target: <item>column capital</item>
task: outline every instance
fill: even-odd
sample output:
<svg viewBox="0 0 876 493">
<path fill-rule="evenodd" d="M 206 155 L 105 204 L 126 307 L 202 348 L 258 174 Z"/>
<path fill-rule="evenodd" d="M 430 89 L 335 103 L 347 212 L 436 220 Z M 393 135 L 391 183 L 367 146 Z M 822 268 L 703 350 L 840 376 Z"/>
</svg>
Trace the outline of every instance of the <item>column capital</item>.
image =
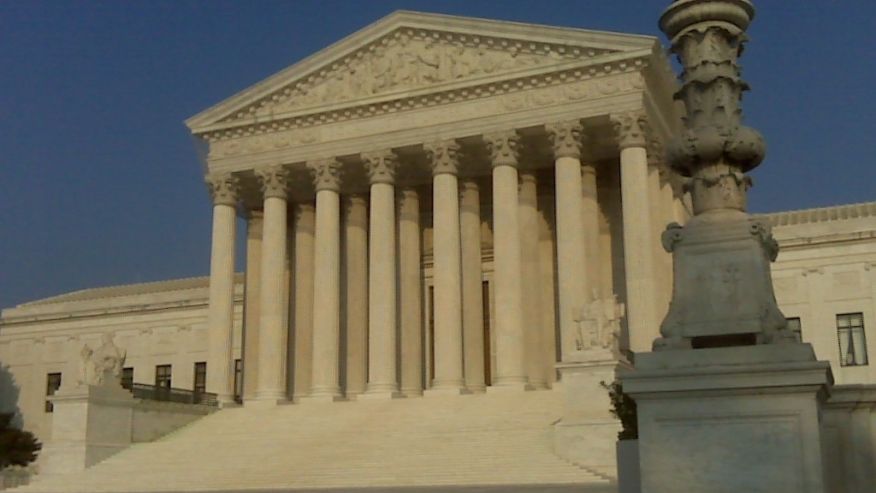
<svg viewBox="0 0 876 493">
<path fill-rule="evenodd" d="M 327 158 L 308 162 L 307 166 L 312 175 L 314 184 L 316 191 L 325 190 L 339 191 L 341 178 L 342 167 L 342 163 L 334 158 Z"/>
<path fill-rule="evenodd" d="M 449 174 L 458 175 L 460 164 L 460 145 L 454 140 L 447 140 L 424 144 L 424 149 L 430 162 L 433 176 L 441 174 Z"/>
<path fill-rule="evenodd" d="M 646 135 L 648 131 L 648 123 L 646 113 L 642 110 L 637 110 L 621 113 L 615 113 L 610 115 L 610 119 L 620 150 L 632 147 L 646 147 Z"/>
<path fill-rule="evenodd" d="M 487 133 L 482 136 L 486 144 L 490 155 L 492 167 L 507 165 L 513 167 L 517 167 L 519 161 L 520 143 L 520 138 L 515 130 L 502 131 Z"/>
<path fill-rule="evenodd" d="M 238 199 L 240 188 L 239 179 L 230 173 L 223 173 L 221 174 L 211 174 L 206 176 L 205 180 L 214 205 L 221 205 L 236 206 Z"/>
<path fill-rule="evenodd" d="M 382 183 L 394 184 L 399 163 L 397 155 L 391 150 L 387 149 L 378 151 L 361 153 L 361 158 L 365 164 L 371 184 Z"/>
<path fill-rule="evenodd" d="M 583 127 L 579 120 L 572 120 L 545 124 L 545 129 L 551 141 L 552 146 L 555 158 L 569 157 L 579 159 L 581 158 L 583 143 Z"/>
<path fill-rule="evenodd" d="M 264 198 L 280 198 L 285 200 L 287 197 L 290 174 L 288 168 L 281 165 L 274 165 L 253 170 L 260 183 Z"/>
</svg>

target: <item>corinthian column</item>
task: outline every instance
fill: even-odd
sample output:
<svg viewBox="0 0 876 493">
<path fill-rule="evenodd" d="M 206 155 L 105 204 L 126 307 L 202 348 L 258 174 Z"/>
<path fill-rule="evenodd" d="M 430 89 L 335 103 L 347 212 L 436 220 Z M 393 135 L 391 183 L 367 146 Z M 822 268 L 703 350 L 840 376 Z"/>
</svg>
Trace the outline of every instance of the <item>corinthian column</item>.
<svg viewBox="0 0 876 493">
<path fill-rule="evenodd" d="M 320 400 L 334 400 L 340 397 L 339 374 L 340 296 L 340 273 L 339 269 L 340 249 L 340 209 L 339 196 L 341 163 L 333 158 L 308 164 L 313 173 L 316 192 L 316 213 L 314 267 L 314 302 L 313 319 L 312 382 L 309 398 Z"/>
<path fill-rule="evenodd" d="M 434 342 L 435 372 L 432 391 L 457 393 L 463 390 L 464 383 L 463 375 L 462 318 L 459 196 L 457 175 L 459 168 L 459 145 L 451 140 L 425 146 L 433 170 L 433 209 L 434 305 Z"/>
<path fill-rule="evenodd" d="M 463 313 L 464 361 L 465 384 L 469 391 L 481 392 L 485 390 L 484 328 L 481 232 L 480 196 L 478 183 L 473 177 L 464 180 L 461 186 L 460 221 L 461 233 Z"/>
<path fill-rule="evenodd" d="M 522 390 L 527 387 L 528 378 L 526 373 L 523 322 L 523 299 L 521 279 L 521 246 L 518 201 L 518 153 L 519 137 L 513 130 L 484 135 L 484 139 L 490 152 L 493 171 L 494 269 L 496 327 L 496 377 L 491 388 L 513 388 Z"/>
<path fill-rule="evenodd" d="M 345 294 L 346 364 L 346 383 L 345 394 L 348 399 L 366 391 L 368 364 L 368 232 L 368 205 L 365 196 L 357 194 L 346 197 L 346 212 L 344 216 L 344 258 Z"/>
<path fill-rule="evenodd" d="M 552 141 L 555 161 L 556 232 L 557 242 L 557 267 L 559 299 L 559 320 L 561 339 L 561 361 L 571 361 L 576 350 L 576 321 L 579 317 L 586 294 L 586 272 L 582 194 L 581 147 L 581 125 L 577 120 L 547 125 L 546 129 Z"/>
<path fill-rule="evenodd" d="M 625 275 L 626 279 L 626 308 L 630 350 L 637 352 L 650 351 L 652 342 L 657 337 L 659 330 L 659 321 L 656 316 L 653 299 L 655 295 L 652 228 L 650 222 L 650 201 L 648 182 L 648 165 L 645 133 L 646 117 L 642 111 L 610 115 L 620 151 L 621 184 Z"/>
<path fill-rule="evenodd" d="M 396 311 L 397 289 L 394 187 L 395 175 L 398 164 L 396 156 L 389 150 L 363 154 L 370 180 L 369 271 L 369 347 L 369 375 L 366 395 L 370 397 L 389 398 L 397 394 L 396 365 Z"/>
<path fill-rule="evenodd" d="M 238 190 L 238 179 L 230 174 L 208 176 L 206 181 L 213 200 L 213 225 L 210 272 L 208 326 L 208 370 L 207 391 L 215 393 L 220 403 L 232 403 L 234 394 L 232 374 L 232 339 L 234 288 L 234 276 L 236 209 Z"/>
<path fill-rule="evenodd" d="M 312 348 L 314 299 L 313 295 L 314 273 L 314 249 L 315 213 L 314 203 L 298 203 L 295 208 L 295 229 L 294 298 L 295 302 L 294 309 L 295 348 L 294 361 L 294 398 L 297 400 L 308 395 L 312 381 Z"/>
<path fill-rule="evenodd" d="M 422 286 L 421 241 L 419 195 L 414 188 L 406 188 L 401 191 L 398 218 L 399 282 L 401 365 L 401 391 L 405 396 L 421 395 L 423 390 L 422 311 Z"/>
<path fill-rule="evenodd" d="M 264 403 L 275 403 L 286 398 L 285 385 L 286 312 L 288 299 L 285 295 L 286 291 L 287 193 L 289 173 L 287 169 L 281 166 L 274 166 L 256 170 L 256 175 L 261 183 L 264 200 L 261 277 L 259 318 L 260 322 L 258 344 L 258 383 L 254 400 Z"/>
</svg>

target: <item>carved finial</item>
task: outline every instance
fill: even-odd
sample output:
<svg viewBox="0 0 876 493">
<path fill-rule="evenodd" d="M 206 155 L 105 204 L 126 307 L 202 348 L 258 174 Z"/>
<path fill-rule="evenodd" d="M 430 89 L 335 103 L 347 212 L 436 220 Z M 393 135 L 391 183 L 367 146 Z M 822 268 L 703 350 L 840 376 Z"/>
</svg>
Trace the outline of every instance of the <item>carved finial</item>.
<svg viewBox="0 0 876 493">
<path fill-rule="evenodd" d="M 225 205 L 236 206 L 240 188 L 239 179 L 235 176 L 229 173 L 211 174 L 204 178 L 207 185 L 213 201 L 214 205 Z"/>
<path fill-rule="evenodd" d="M 340 187 L 342 168 L 342 163 L 336 159 L 331 158 L 313 161 L 306 164 L 312 175 L 316 191 L 325 190 L 339 191 Z"/>
<path fill-rule="evenodd" d="M 493 167 L 505 165 L 517 167 L 519 161 L 520 143 L 520 138 L 516 131 L 511 130 L 483 134 L 483 138 L 490 154 L 491 162 Z"/>
<path fill-rule="evenodd" d="M 546 124 L 545 128 L 551 141 L 555 158 L 570 157 L 580 159 L 582 148 L 582 134 L 583 128 L 579 120 L 569 121 Z"/>
<path fill-rule="evenodd" d="M 646 147 L 646 134 L 648 130 L 648 125 L 647 118 L 644 112 L 640 110 L 623 113 L 612 114 L 610 118 L 618 145 L 621 150 L 632 147 Z"/>
<path fill-rule="evenodd" d="M 278 165 L 269 166 L 255 170 L 255 174 L 259 180 L 264 198 L 280 198 L 285 199 L 287 196 L 289 181 L 289 170 L 283 166 Z"/>
<path fill-rule="evenodd" d="M 459 173 L 460 161 L 460 146 L 455 140 L 448 140 L 428 144 L 424 144 L 424 149 L 429 160 L 433 175 L 444 174 L 451 174 L 456 175 Z"/>
<path fill-rule="evenodd" d="M 362 153 L 361 157 L 365 164 L 369 177 L 371 183 L 385 183 L 394 184 L 396 175 L 398 167 L 398 159 L 395 153 L 390 150 L 383 150 L 374 152 Z"/>
</svg>

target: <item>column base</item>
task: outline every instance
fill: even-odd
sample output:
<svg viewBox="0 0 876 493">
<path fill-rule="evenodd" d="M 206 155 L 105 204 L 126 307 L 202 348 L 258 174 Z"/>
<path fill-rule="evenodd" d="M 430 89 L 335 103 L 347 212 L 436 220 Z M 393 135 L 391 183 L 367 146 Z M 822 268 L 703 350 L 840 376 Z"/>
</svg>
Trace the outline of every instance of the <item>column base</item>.
<svg viewBox="0 0 876 493">
<path fill-rule="evenodd" d="M 486 387 L 486 393 L 490 394 L 511 393 L 518 392 L 532 391 L 536 388 L 529 383 L 523 382 L 508 382 L 510 383 L 498 384 Z"/>
<path fill-rule="evenodd" d="M 348 401 L 348 399 L 342 396 L 338 395 L 309 395 L 301 398 L 298 402 L 300 404 L 325 403 L 337 402 L 341 402 Z"/>
<path fill-rule="evenodd" d="M 401 393 L 406 397 L 422 397 L 423 395 L 423 389 L 417 388 L 406 389 L 402 388 Z"/>
<path fill-rule="evenodd" d="M 243 407 L 249 409 L 266 409 L 275 407 L 282 404 L 286 404 L 288 401 L 287 399 L 269 398 L 264 398 L 260 399 L 252 399 L 244 402 Z"/>
<path fill-rule="evenodd" d="M 355 397 L 355 400 L 367 401 L 370 400 L 388 400 L 392 399 L 405 398 L 406 396 L 400 392 L 395 390 L 382 390 L 380 391 L 370 391 L 360 394 Z"/>
<path fill-rule="evenodd" d="M 426 389 L 422 394 L 424 398 L 432 397 L 451 396 L 469 395 L 471 392 L 464 388 L 458 388 L 448 387 L 446 388 L 434 388 Z"/>
</svg>

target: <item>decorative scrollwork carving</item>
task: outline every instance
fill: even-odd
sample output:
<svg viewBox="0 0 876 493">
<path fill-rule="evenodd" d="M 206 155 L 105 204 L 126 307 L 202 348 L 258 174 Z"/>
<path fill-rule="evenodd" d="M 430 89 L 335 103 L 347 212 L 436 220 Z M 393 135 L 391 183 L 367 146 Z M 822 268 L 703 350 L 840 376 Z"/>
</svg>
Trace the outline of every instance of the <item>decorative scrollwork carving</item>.
<svg viewBox="0 0 876 493">
<path fill-rule="evenodd" d="M 551 141 L 555 158 L 570 157 L 580 159 L 583 145 L 582 138 L 583 128 L 579 120 L 570 121 L 547 124 L 545 126 L 546 131 Z"/>
<path fill-rule="evenodd" d="M 433 175 L 444 174 L 451 174 L 456 175 L 459 173 L 460 159 L 460 146 L 456 141 L 450 140 L 424 144 L 424 148 L 432 170 Z"/>
<path fill-rule="evenodd" d="M 340 187 L 342 169 L 343 167 L 341 162 L 333 158 L 330 158 L 313 161 L 306 164 L 312 175 L 314 184 L 316 191 L 327 190 L 339 191 Z"/>
<path fill-rule="evenodd" d="M 385 183 L 394 184 L 396 175 L 399 163 L 397 155 L 390 150 L 383 150 L 374 152 L 362 153 L 361 156 L 367 170 L 371 183 Z"/>
<path fill-rule="evenodd" d="M 279 165 L 275 165 L 254 170 L 260 184 L 264 198 L 280 198 L 284 199 L 287 197 L 289 182 L 289 171 L 286 167 Z"/>
<path fill-rule="evenodd" d="M 519 163 L 520 143 L 520 137 L 514 129 L 484 134 L 483 139 L 487 146 L 490 156 L 492 167 L 502 166 L 504 165 L 516 167 Z"/>
<path fill-rule="evenodd" d="M 217 174 L 208 175 L 205 180 L 212 198 L 214 205 L 225 205 L 236 206 L 240 188 L 240 183 L 237 177 L 229 173 Z"/>
<path fill-rule="evenodd" d="M 646 147 L 646 136 L 648 129 L 648 125 L 647 118 L 644 111 L 631 111 L 633 112 L 611 114 L 610 119 L 620 150 L 632 147 Z"/>
</svg>

